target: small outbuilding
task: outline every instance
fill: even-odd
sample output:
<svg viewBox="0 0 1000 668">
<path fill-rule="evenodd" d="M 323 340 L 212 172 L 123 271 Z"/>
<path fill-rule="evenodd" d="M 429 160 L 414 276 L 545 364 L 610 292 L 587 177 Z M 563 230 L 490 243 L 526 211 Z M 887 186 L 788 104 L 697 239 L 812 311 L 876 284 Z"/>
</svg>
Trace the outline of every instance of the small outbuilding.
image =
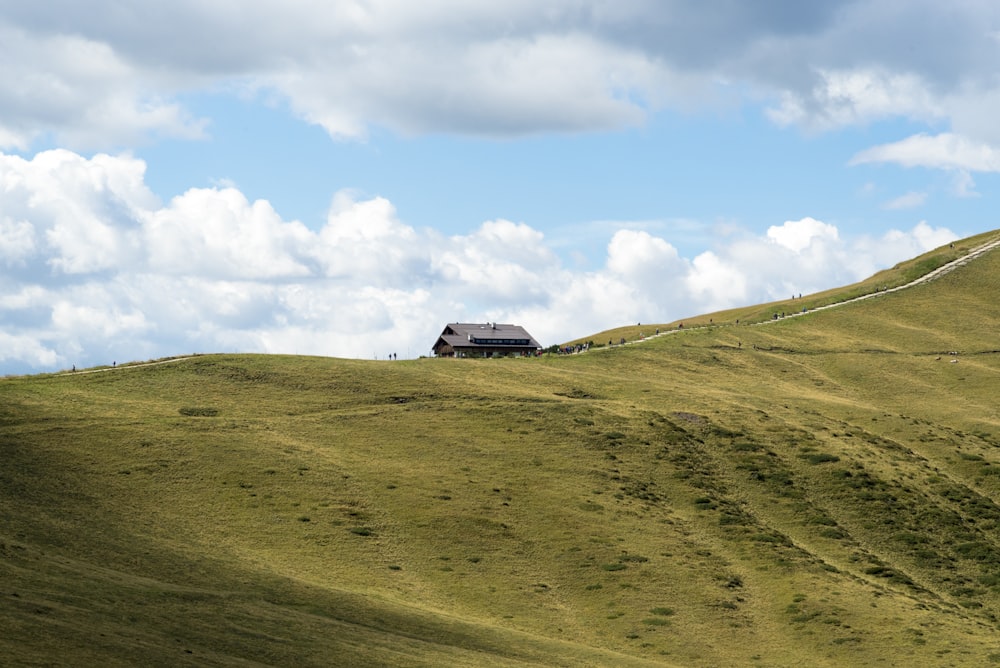
<svg viewBox="0 0 1000 668">
<path fill-rule="evenodd" d="M 433 346 L 433 351 L 436 357 L 494 357 L 514 355 L 535 356 L 541 348 L 537 341 L 520 325 L 493 323 L 452 323 L 447 325 Z"/>
</svg>

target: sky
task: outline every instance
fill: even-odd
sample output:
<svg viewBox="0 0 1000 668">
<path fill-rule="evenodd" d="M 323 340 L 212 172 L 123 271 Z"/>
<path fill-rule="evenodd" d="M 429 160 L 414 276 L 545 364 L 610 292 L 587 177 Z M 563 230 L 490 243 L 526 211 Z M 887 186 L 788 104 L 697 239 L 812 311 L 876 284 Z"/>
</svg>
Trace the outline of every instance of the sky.
<svg viewBox="0 0 1000 668">
<path fill-rule="evenodd" d="M 852 283 L 947 242 L 995 229 L 1000 183 L 1000 5 L 992 0 L 754 0 L 424 0 L 146 0 L 137 4 L 111 0 L 0 0 L 0 375 L 44 372 L 194 353 L 253 352 L 378 359 L 426 356 L 447 322 L 519 323 L 545 346 L 636 322 L 658 323 Z"/>
</svg>

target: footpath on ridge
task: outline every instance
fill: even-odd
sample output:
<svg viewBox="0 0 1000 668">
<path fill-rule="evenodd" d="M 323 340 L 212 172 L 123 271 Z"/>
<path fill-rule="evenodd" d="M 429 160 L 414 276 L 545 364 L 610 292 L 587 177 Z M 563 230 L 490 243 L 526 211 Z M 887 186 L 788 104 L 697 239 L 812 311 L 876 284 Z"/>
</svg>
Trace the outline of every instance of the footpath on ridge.
<svg viewBox="0 0 1000 668">
<path fill-rule="evenodd" d="M 754 323 L 748 323 L 749 326 L 759 326 L 777 322 L 783 319 L 805 315 L 817 311 L 829 309 L 895 292 L 901 291 L 936 279 L 999 247 L 1000 247 L 1000 237 L 986 243 L 971 250 L 966 254 L 939 267 L 905 284 L 873 292 L 846 300 L 812 308 L 802 311 L 790 313 L 777 319 L 769 319 Z M 636 340 L 626 341 L 623 345 L 633 345 L 663 336 L 714 327 L 724 327 L 732 325 L 722 323 L 716 324 L 665 330 Z M 610 347 L 593 348 L 592 350 L 607 350 L 621 346 L 621 343 Z"/>
</svg>

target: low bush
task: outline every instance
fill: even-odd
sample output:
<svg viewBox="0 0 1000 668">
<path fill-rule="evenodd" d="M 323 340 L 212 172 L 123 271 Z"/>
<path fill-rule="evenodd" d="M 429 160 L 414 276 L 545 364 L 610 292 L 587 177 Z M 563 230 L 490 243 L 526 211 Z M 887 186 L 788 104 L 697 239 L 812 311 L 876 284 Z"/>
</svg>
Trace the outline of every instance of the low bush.
<svg viewBox="0 0 1000 668">
<path fill-rule="evenodd" d="M 825 463 L 838 462 L 841 460 L 838 456 L 827 453 L 811 453 L 803 455 L 801 457 L 810 463 L 815 465 Z"/>
<path fill-rule="evenodd" d="M 209 417 L 213 417 L 218 415 L 218 409 L 210 407 L 183 407 L 179 409 L 179 414 L 186 416 Z"/>
</svg>

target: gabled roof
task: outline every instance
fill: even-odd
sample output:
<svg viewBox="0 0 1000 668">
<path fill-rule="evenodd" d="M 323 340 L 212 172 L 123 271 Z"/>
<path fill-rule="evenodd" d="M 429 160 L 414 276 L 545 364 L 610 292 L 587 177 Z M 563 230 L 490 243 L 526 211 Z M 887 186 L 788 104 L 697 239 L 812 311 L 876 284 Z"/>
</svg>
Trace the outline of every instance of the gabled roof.
<svg viewBox="0 0 1000 668">
<path fill-rule="evenodd" d="M 445 328 L 436 344 L 435 349 L 442 342 L 453 347 L 502 346 L 541 348 L 537 341 L 522 327 L 518 325 L 497 323 L 450 323 Z"/>
</svg>

